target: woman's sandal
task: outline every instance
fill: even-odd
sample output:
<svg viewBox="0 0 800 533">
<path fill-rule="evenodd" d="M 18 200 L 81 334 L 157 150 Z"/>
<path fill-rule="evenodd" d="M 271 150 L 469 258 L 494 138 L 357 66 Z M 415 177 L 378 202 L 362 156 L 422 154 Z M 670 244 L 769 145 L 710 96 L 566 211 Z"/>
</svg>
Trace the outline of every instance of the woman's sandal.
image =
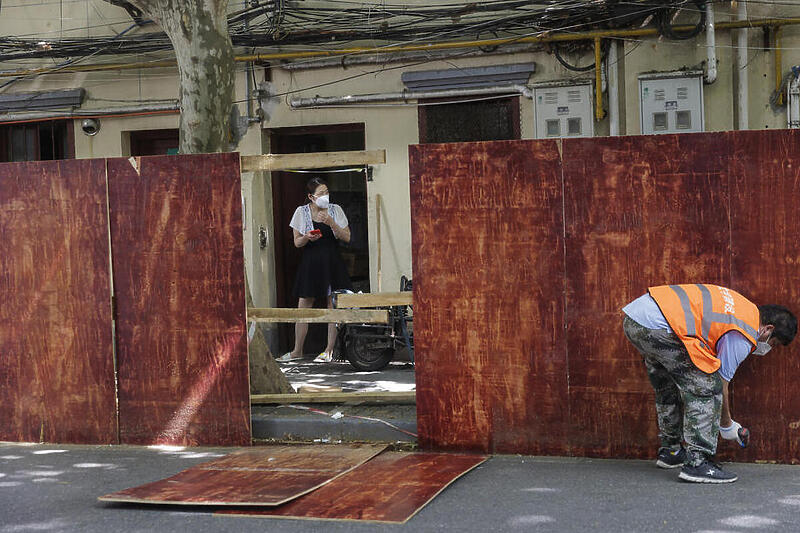
<svg viewBox="0 0 800 533">
<path fill-rule="evenodd" d="M 333 361 L 333 357 L 332 353 L 322 352 L 315 358 L 313 362 L 331 362 Z"/>
</svg>

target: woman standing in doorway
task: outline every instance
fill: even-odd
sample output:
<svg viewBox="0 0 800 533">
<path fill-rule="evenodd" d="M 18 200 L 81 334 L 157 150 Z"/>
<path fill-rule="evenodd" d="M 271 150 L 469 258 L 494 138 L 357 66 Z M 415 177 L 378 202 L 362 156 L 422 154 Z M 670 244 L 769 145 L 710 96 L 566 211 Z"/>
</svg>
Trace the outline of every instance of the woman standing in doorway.
<svg viewBox="0 0 800 533">
<path fill-rule="evenodd" d="M 336 290 L 352 289 L 346 266 L 339 252 L 337 241 L 350 242 L 350 231 L 345 213 L 339 205 L 329 203 L 329 191 L 327 183 L 317 176 L 307 182 L 307 197 L 309 202 L 297 208 L 289 224 L 293 231 L 295 247 L 302 249 L 302 256 L 295 281 L 294 296 L 298 297 L 298 308 L 312 308 L 316 298 L 327 298 L 327 308 L 332 308 L 331 293 Z M 295 326 L 295 348 L 277 360 L 284 361 L 303 358 L 303 347 L 309 324 L 297 322 Z M 314 361 L 319 362 L 327 362 L 332 360 L 336 336 L 336 326 L 331 322 L 328 326 L 327 345 L 325 349 Z"/>
</svg>

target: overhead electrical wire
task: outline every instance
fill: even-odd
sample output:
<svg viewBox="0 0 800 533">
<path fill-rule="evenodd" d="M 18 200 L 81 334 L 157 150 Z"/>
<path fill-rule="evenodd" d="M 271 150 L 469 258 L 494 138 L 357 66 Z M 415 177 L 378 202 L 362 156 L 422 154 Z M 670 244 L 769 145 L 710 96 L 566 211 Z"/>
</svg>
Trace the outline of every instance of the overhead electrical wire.
<svg viewBox="0 0 800 533">
<path fill-rule="evenodd" d="M 621 27 L 630 24 L 632 20 L 638 21 L 639 25 L 651 15 L 656 8 L 653 4 L 658 4 L 658 9 L 662 9 L 666 6 L 673 10 L 680 6 L 686 13 L 700 12 L 699 3 L 693 0 L 686 0 L 678 2 L 658 2 L 648 1 L 616 2 L 620 5 L 625 4 L 628 8 L 623 15 L 609 13 L 606 19 L 595 19 L 593 27 Z M 585 21 L 579 20 L 570 20 L 571 24 L 566 24 L 551 30 L 546 30 L 537 28 L 532 33 L 529 29 L 516 37 L 534 36 L 555 32 L 569 33 L 583 30 L 587 25 Z M 385 66 L 379 69 L 371 70 L 313 86 L 289 90 L 272 96 L 283 96 L 300 92 L 318 87 L 330 85 L 365 75 L 374 74 L 394 68 Z M 405 41 L 399 41 L 381 46 L 376 46 L 375 52 L 380 53 L 381 49 L 391 52 L 392 47 L 401 46 L 405 43 L 426 42 L 426 37 L 410 37 Z M 548 2 L 549 6 L 557 9 L 561 9 L 576 5 L 576 2 L 565 0 L 555 2 Z M 435 37 L 441 39 L 454 33 L 461 31 L 445 25 Z M 482 4 L 508 5 L 510 3 L 520 3 L 505 0 L 494 2 L 482 2 Z M 275 4 L 275 2 L 261 2 L 254 6 L 251 5 L 248 9 L 263 8 L 267 4 Z M 476 21 L 474 25 L 466 28 L 470 32 L 482 27 L 482 21 Z M 440 61 L 448 59 L 439 56 L 429 60 L 421 61 L 414 64 L 422 64 L 431 61 Z M 292 60 L 293 64 L 317 60 L 315 58 L 300 60 Z M 621 40 L 640 43 L 644 40 L 627 38 Z M 231 14 L 239 17 L 245 9 Z M 305 48 L 309 45 L 296 45 L 291 48 Z M 455 52 L 450 58 L 457 59 L 460 54 Z M 347 3 L 340 0 L 326 3 L 336 3 L 343 4 Z M 443 5 L 465 7 L 461 4 L 445 4 Z M 426 7 L 440 7 L 444 4 L 430 5 Z M 592 2 L 592 4 L 606 4 L 610 2 Z M 168 48 L 156 52 L 169 52 Z M 503 44 L 514 44 L 512 40 Z M 314 46 L 313 50 L 318 50 L 320 46 Z M 138 56 L 146 52 L 135 52 Z M 578 2 L 585 7 L 586 2 Z M 4 49 L 0 42 L 0 52 Z M 130 53 L 121 50 L 120 54 Z M 635 6 L 639 11 L 632 11 Z M 374 15 L 375 6 L 372 6 Z M 147 36 L 158 35 L 153 33 Z M 153 59 L 157 62 L 162 60 Z M 758 0 L 747 0 L 753 2 Z M 112 36 L 111 40 L 116 40 Z M 284 47 L 285 43 L 280 43 Z"/>
<path fill-rule="evenodd" d="M 593 27 L 616 28 L 640 23 L 651 14 L 670 11 L 697 2 L 693 0 L 678 0 L 666 2 L 647 0 L 624 2 L 613 0 L 597 0 L 590 2 L 571 0 L 507 0 L 454 4 L 437 4 L 422 6 L 362 5 L 357 7 L 304 5 L 289 7 L 284 0 L 256 1 L 228 16 L 230 38 L 235 47 L 257 48 L 292 45 L 307 45 L 340 46 L 345 43 L 366 40 L 393 41 L 437 39 L 444 32 L 463 37 L 486 33 L 509 34 L 533 30 L 559 32 L 566 24 L 577 29 Z M 124 38 L 102 37 L 69 38 L 43 41 L 39 38 L 30 39 L 10 36 L 0 38 L 0 61 L 40 58 L 59 58 L 90 54 L 103 55 L 133 54 L 171 49 L 171 43 L 163 31 L 141 32 Z"/>
</svg>

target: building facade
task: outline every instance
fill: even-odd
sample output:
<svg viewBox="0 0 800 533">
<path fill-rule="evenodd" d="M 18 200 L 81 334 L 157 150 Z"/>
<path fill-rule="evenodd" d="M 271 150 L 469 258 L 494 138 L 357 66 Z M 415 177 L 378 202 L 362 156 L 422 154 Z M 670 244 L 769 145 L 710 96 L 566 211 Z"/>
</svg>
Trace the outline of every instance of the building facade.
<svg viewBox="0 0 800 533">
<path fill-rule="evenodd" d="M 800 115 L 794 64 L 800 64 L 800 2 L 698 2 L 675 11 L 674 31 L 666 35 L 646 19 L 614 28 L 584 27 L 554 32 L 481 33 L 478 19 L 474 30 L 427 40 L 359 40 L 349 43 L 237 48 L 237 54 L 255 59 L 236 61 L 237 149 L 242 155 L 343 150 L 386 150 L 386 163 L 366 169 L 329 169 L 317 172 L 243 173 L 245 268 L 256 307 L 289 307 L 297 253 L 292 244 L 289 216 L 304 200 L 303 183 L 313 175 L 329 179 L 333 201 L 343 204 L 351 219 L 353 243 L 343 251 L 357 289 L 396 291 L 402 276 L 412 277 L 407 146 L 416 143 L 672 133 L 797 127 Z M 0 67 L 0 161 L 175 154 L 178 138 L 178 81 L 176 68 L 160 63 L 171 58 L 167 50 L 110 56 L 85 54 L 69 58 L 5 58 Z M 43 0 L 35 5 L 18 0 L 0 5 L 0 35 L 35 41 L 39 51 L 67 39 L 105 38 L 158 31 L 153 25 L 133 28 L 128 11 L 100 0 Z M 285 350 L 286 339 L 272 332 L 272 351 Z M 287 10 L 306 8 L 309 2 L 277 2 Z M 234 15 L 246 2 L 230 2 L 229 11 Z M 456 37 L 466 41 L 460 46 L 442 45 Z M 314 2 L 335 9 L 341 2 Z M 411 8 L 429 3 L 401 2 Z M 599 55 L 602 67 L 591 68 Z M 698 25 L 696 36 L 687 28 Z M 322 49 L 331 57 L 318 57 Z"/>
</svg>

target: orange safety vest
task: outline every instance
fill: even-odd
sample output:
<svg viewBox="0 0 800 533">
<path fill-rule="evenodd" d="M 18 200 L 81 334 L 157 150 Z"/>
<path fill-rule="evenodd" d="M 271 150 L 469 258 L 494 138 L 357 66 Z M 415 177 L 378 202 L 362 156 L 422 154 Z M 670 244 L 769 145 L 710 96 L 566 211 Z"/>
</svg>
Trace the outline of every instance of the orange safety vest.
<svg viewBox="0 0 800 533">
<path fill-rule="evenodd" d="M 671 328 L 684 344 L 694 364 L 701 370 L 709 374 L 716 372 L 722 364 L 717 356 L 716 344 L 720 337 L 729 331 L 736 330 L 745 336 L 755 348 L 760 324 L 759 312 L 757 306 L 733 290 L 715 285 L 703 284 L 651 286 L 648 291 L 659 307 Z"/>
</svg>

